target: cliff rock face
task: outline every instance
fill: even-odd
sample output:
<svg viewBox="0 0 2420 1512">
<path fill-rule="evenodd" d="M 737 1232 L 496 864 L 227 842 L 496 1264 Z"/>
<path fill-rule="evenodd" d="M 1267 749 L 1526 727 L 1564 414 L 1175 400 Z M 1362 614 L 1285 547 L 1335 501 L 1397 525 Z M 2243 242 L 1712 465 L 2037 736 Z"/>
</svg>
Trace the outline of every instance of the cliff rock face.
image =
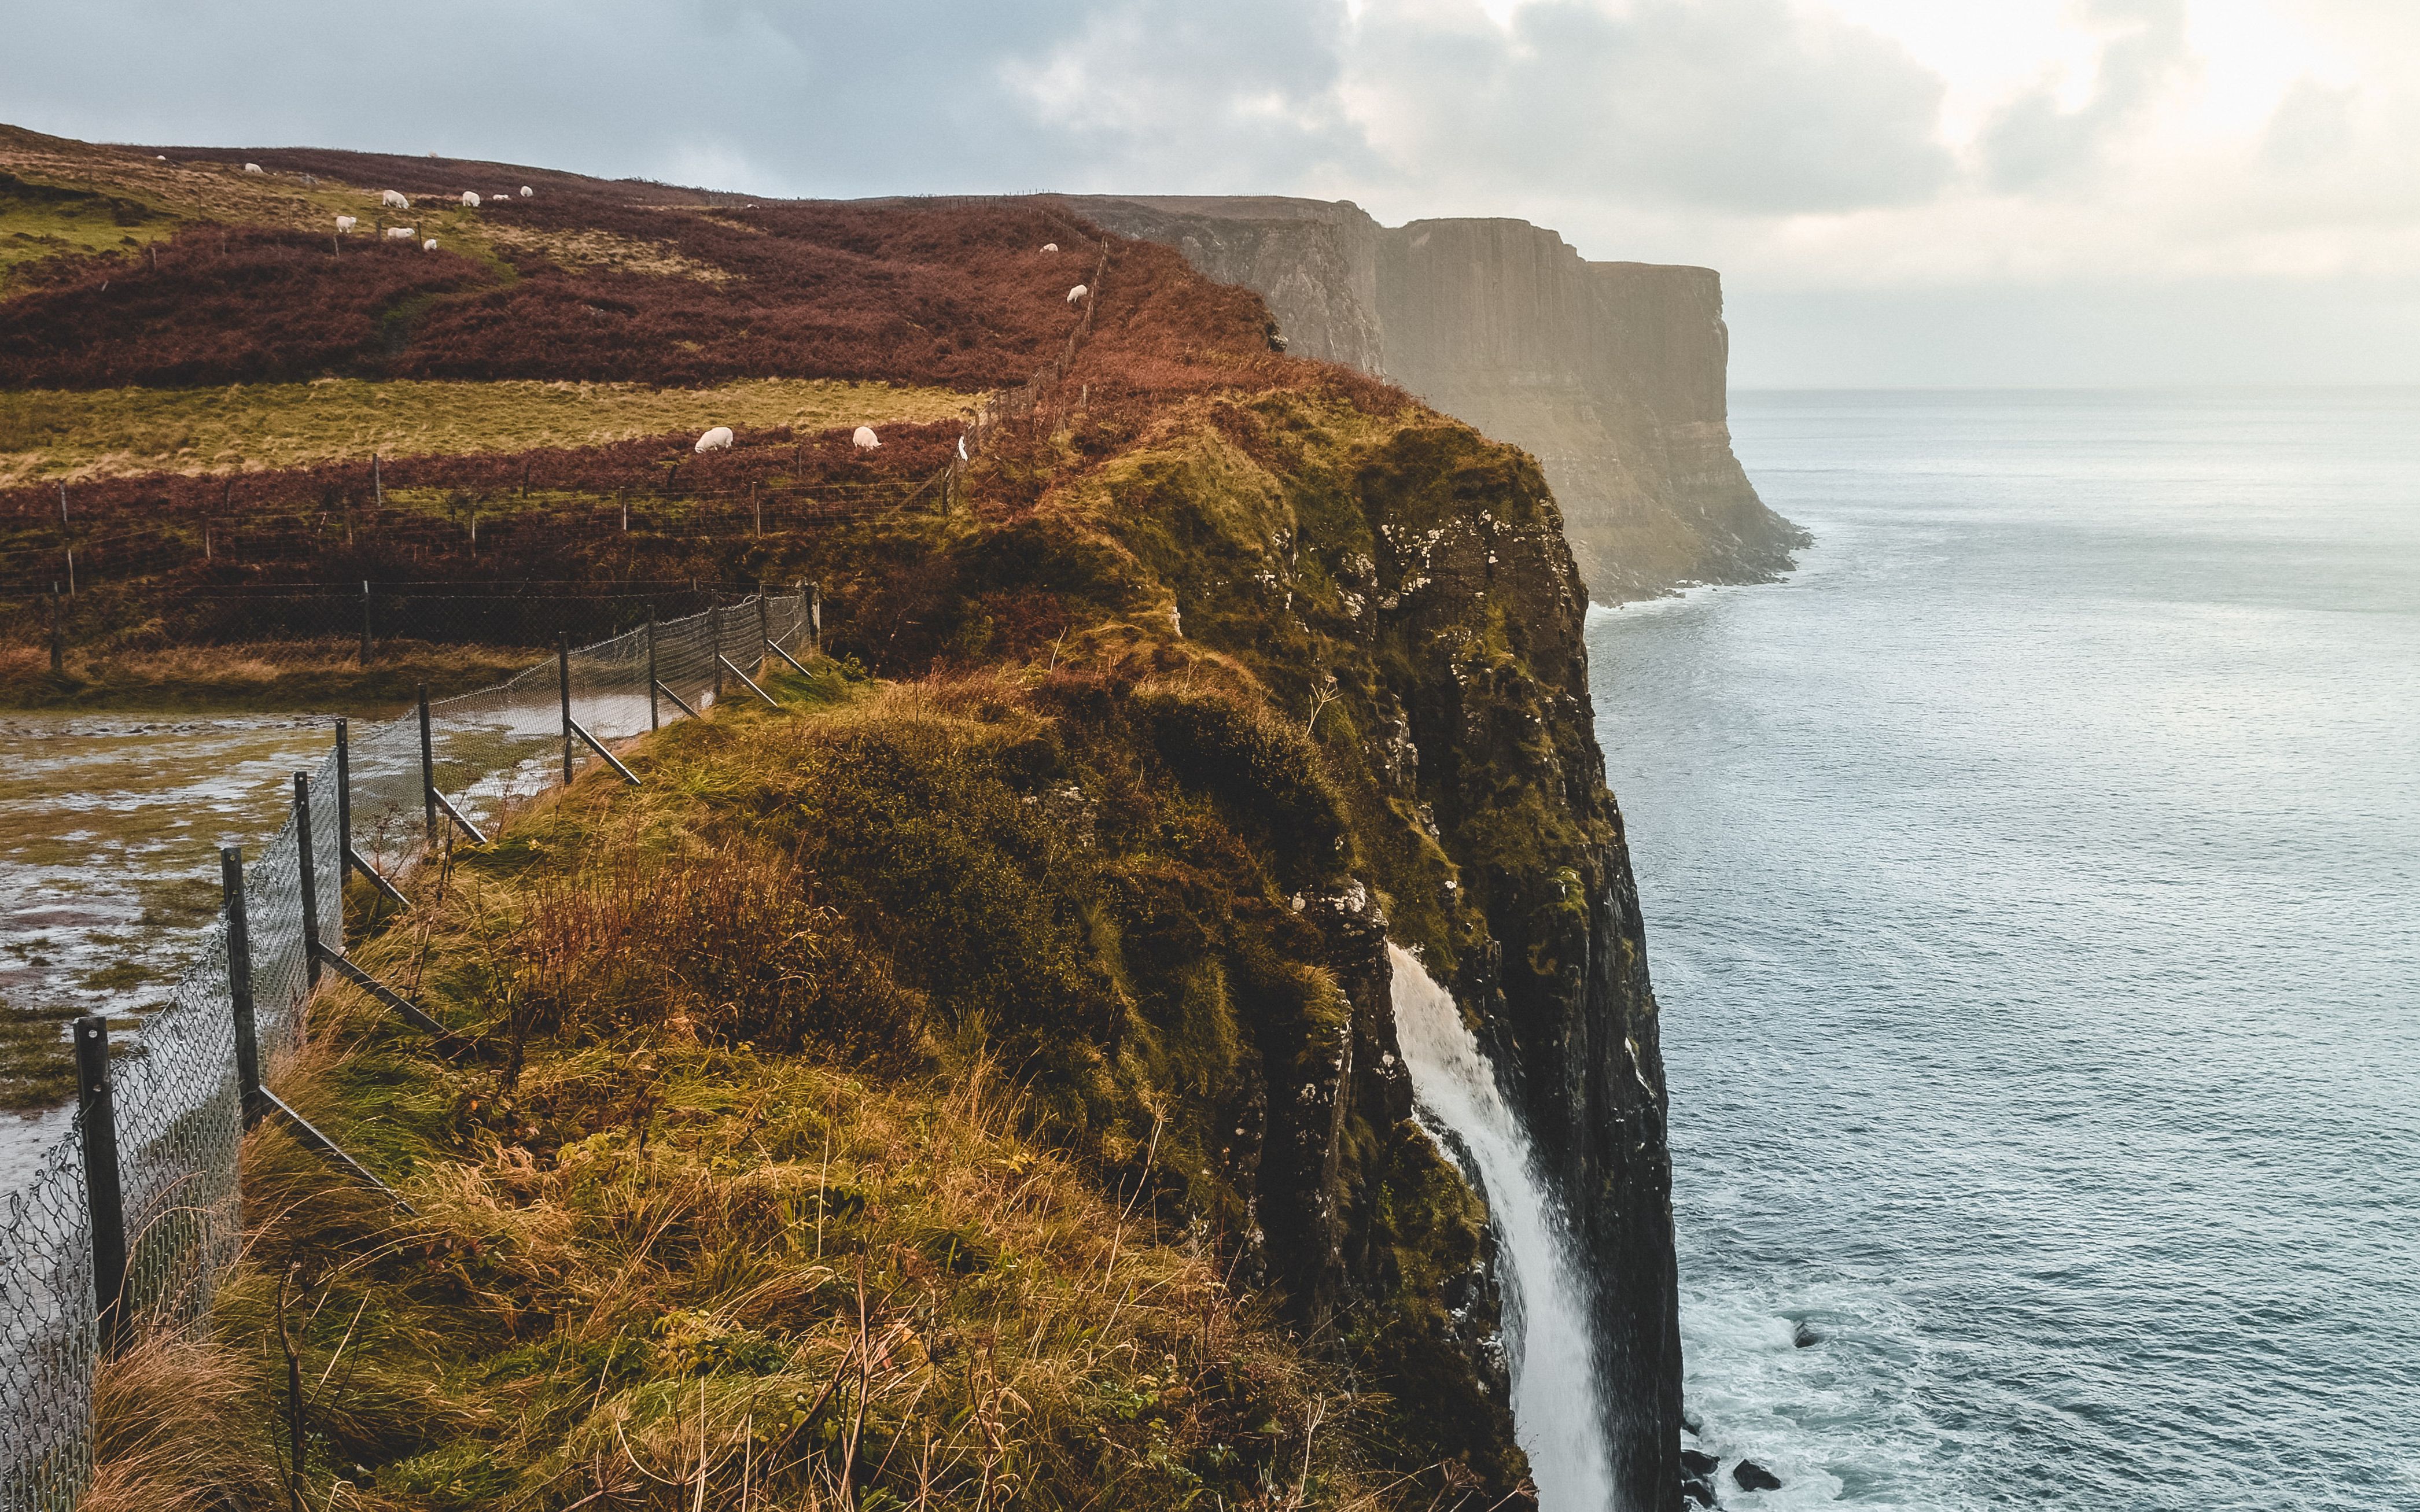
<svg viewBox="0 0 2420 1512">
<path fill-rule="evenodd" d="M 1610 1463 L 1626 1508 L 1677 1506 L 1681 1376 L 1662 1060 L 1622 825 L 1595 740 L 1583 639 L 1585 598 L 1554 499 L 1532 459 L 1450 420 L 1415 410 L 1384 424 L 1323 404 L 1276 397 L 1228 405 L 1109 473 L 1089 514 L 1140 561 L 1136 622 L 1164 624 L 1172 598 L 1188 642 L 1239 664 L 1317 743 L 1344 814 L 1346 873 L 1295 897 L 1295 917 L 1321 932 L 1324 966 L 1343 1002 L 1336 1017 L 1247 1013 L 1263 1068 L 1225 1128 L 1266 1128 L 1250 1179 L 1258 1275 L 1280 1286 L 1308 1334 L 1337 1336 L 1447 1451 L 1483 1466 L 1504 1403 L 1500 1364 L 1488 1346 L 1495 1317 L 1493 1257 L 1459 1239 L 1456 1201 L 1440 1195 L 1434 1153 L 1415 1130 L 1392 1016 L 1386 937 L 1415 948 L 1469 1016 L 1522 1108 L 1532 1138 L 1578 1228 L 1591 1290 Z"/>
<path fill-rule="evenodd" d="M 1440 409 L 1537 455 L 1562 507 L 1567 533 L 1592 598 L 1610 603 L 1657 594 L 1683 583 L 1764 581 L 1786 570 L 1804 533 L 1764 506 L 1730 452 L 1726 396 L 1727 343 L 1718 274 L 1707 269 L 1585 261 L 1555 233 L 1513 220 L 1432 220 L 1386 229 L 1354 205 L 1272 197 L 1084 198 L 1072 206 L 1109 229 L 1174 245 L 1206 274 L 1262 293 L 1295 355 L 1340 363 L 1391 379 Z"/>
</svg>

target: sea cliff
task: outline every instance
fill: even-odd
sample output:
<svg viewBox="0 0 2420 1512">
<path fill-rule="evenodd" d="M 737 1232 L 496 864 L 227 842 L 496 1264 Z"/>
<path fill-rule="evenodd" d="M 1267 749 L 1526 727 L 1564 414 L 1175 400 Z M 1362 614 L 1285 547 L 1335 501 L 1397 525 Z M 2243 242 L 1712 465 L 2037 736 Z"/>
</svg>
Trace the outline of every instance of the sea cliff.
<svg viewBox="0 0 2420 1512">
<path fill-rule="evenodd" d="M 16 133 L 0 163 L 61 193 L 140 199 L 145 240 L 90 250 L 56 230 L 0 299 L 0 384 L 42 389 L 40 483 L 0 491 L 0 521 L 47 548 L 67 451 L 84 579 L 67 664 L 249 642 L 329 652 L 309 592 L 339 582 L 349 653 L 367 580 L 436 579 L 518 632 L 531 582 L 558 585 L 545 636 L 635 627 L 667 585 L 821 584 L 823 655 L 764 667 L 765 707 L 728 702 L 625 747 L 637 787 L 593 771 L 417 869 L 401 915 L 357 886 L 349 946 L 363 966 L 410 987 L 447 1032 L 435 1041 L 333 984 L 271 1087 L 411 1200 L 403 1214 L 265 1124 L 244 1145 L 245 1260 L 225 1278 L 207 1340 L 160 1335 L 102 1373 L 95 1507 L 322 1503 L 366 1486 L 365 1504 L 687 1507 L 739 1479 L 793 1504 L 1138 1505 L 1498 1507 L 1525 1494 L 1507 1379 L 1500 1267 L 1482 1198 L 1419 1123 L 1395 1027 L 1389 940 L 1416 951 L 1497 1066 L 1585 1254 L 1608 1459 L 1630 1512 L 1678 1504 L 1679 1372 L 1662 1064 L 1621 824 L 1594 737 L 1582 637 L 1587 594 L 1545 463 L 1373 378 L 1491 321 L 1553 321 L 1553 301 L 1617 285 L 1529 235 L 1388 232 L 1330 208 L 1274 209 L 1228 247 L 1276 306 L 1151 241 L 1107 237 L 1054 201 L 776 205 L 554 175 L 524 204 L 452 208 L 497 165 L 315 152 L 122 151 Z M 209 412 L 236 433 L 331 378 L 399 414 L 437 378 L 480 398 L 377 461 L 300 432 L 275 456 L 207 458 L 109 441 L 100 415 Z M 748 411 L 749 383 L 805 377 L 888 387 L 878 449 L 821 410 Z M 1648 278 L 1675 367 L 1699 364 L 1673 411 L 1719 413 L 1718 316 Z M 386 186 L 446 208 L 440 251 L 329 239 L 325 215 L 369 211 Z M 567 431 L 520 389 L 578 379 L 582 401 L 689 408 L 654 435 Z M 287 1377 L 342 1383 L 308 1402 L 293 1484 L 262 1445 Z M 1538 277 L 1493 304 L 1467 285 L 1525 246 Z M 1336 358 L 1320 363 L 1271 351 L 1272 319 Z M 1548 358 L 1578 393 L 1593 383 L 1585 342 Z M 692 450 L 707 423 L 737 432 L 727 450 Z"/>
<path fill-rule="evenodd" d="M 1421 220 L 1388 229 L 1352 204 L 1264 196 L 1083 197 L 1069 203 L 1109 228 L 1174 245 L 1209 275 L 1262 293 L 1292 353 L 1347 364 L 1399 383 L 1432 405 L 1537 456 L 1562 506 L 1569 538 L 1593 599 L 1607 603 L 1654 595 L 1686 583 L 1765 581 L 1787 570 L 1805 533 L 1763 505 L 1730 450 L 1726 396 L 1728 348 L 1719 277 L 1712 269 L 1586 260 L 1552 231 L 1505 219 Z"/>
</svg>

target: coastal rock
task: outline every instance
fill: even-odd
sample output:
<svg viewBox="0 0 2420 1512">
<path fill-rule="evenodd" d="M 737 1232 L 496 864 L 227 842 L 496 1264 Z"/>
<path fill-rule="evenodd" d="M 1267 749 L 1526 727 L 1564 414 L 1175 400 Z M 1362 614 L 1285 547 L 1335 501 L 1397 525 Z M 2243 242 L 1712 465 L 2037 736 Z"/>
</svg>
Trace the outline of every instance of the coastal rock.
<svg viewBox="0 0 2420 1512">
<path fill-rule="evenodd" d="M 1684 1475 L 1694 1478 L 1710 1478 L 1720 1469 L 1718 1457 L 1699 1450 L 1684 1448 L 1680 1451 L 1680 1462 Z"/>
<path fill-rule="evenodd" d="M 1823 1341 L 1823 1336 L 1803 1319 L 1794 1324 L 1792 1337 L 1794 1347 L 1801 1350 L 1814 1347 Z"/>
<path fill-rule="evenodd" d="M 1773 1473 L 1752 1460 L 1744 1459 L 1733 1468 L 1732 1478 L 1741 1489 L 1751 1491 L 1779 1489 L 1785 1484 Z"/>
<path fill-rule="evenodd" d="M 1683 1479 L 1681 1485 L 1681 1494 L 1684 1502 L 1701 1507 L 1714 1507 L 1717 1504 L 1715 1492 L 1711 1482 L 1702 1478 L 1691 1477 Z"/>
</svg>

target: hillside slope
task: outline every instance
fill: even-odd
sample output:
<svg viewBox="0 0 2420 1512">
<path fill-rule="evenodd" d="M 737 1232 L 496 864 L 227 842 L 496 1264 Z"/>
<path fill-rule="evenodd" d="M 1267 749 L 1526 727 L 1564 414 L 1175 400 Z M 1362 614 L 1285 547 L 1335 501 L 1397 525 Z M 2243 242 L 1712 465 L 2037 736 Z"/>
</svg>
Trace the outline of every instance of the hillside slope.
<svg viewBox="0 0 2420 1512">
<path fill-rule="evenodd" d="M 877 1485 L 892 1501 L 999 1505 L 1003 1472 L 1033 1505 L 1497 1504 L 1519 1490 L 1483 1208 L 1409 1117 L 1384 943 L 1415 947 L 1498 1057 L 1590 1252 L 1614 1469 L 1631 1506 L 1678 1506 L 1679 1370 L 1661 1063 L 1621 823 L 1594 740 L 1580 632 L 1585 601 L 1555 501 L 1531 458 L 1348 368 L 1277 355 L 1262 301 L 1047 205 L 792 206 L 506 171 L 536 193 L 505 209 L 458 207 L 437 253 L 336 248 L 232 196 L 425 195 L 499 182 L 495 165 L 286 153 L 123 155 L 70 171 L 48 147 L 45 185 L 141 200 L 176 224 L 163 239 L 20 263 L 0 299 L 0 383 L 40 381 L 53 417 L 209 370 L 296 381 L 465 384 L 583 379 L 707 384 L 824 377 L 967 396 L 980 418 L 895 426 L 867 454 L 840 426 L 743 426 L 731 451 L 695 456 L 686 433 L 507 452 L 462 419 L 442 451 L 387 470 L 366 458 L 83 474 L 70 501 L 124 528 L 116 568 L 86 534 L 96 643 L 277 631 L 276 593 L 401 571 L 507 592 L 547 579 L 644 598 L 667 578 L 822 582 L 830 659 L 779 684 L 783 707 L 675 727 L 633 748 L 644 789 L 581 784 L 419 880 L 413 912 L 382 926 L 364 959 L 414 975 L 466 1046 L 451 1062 L 334 999 L 285 1086 L 411 1195 L 427 1218 L 396 1227 L 257 1134 L 255 1270 L 229 1293 L 212 1368 L 256 1408 L 277 1390 L 261 1341 L 285 1261 L 319 1289 L 302 1350 L 322 1370 L 343 1352 L 344 1317 L 369 1317 L 396 1364 L 328 1423 L 312 1504 L 691 1505 L 715 1465 L 769 1445 L 797 1500 Z M 149 1438 L 129 1404 L 113 1464 L 138 1506 Z M 31 553 L 55 496 L 39 485 L 0 496 Z M 854 1360 L 857 1427 L 838 1433 L 813 1394 Z M 655 266 L 582 264 L 592 234 L 654 249 Z M 829 1139 L 849 1173 L 845 1211 L 804 1165 Z M 1022 1208 L 1001 1165 L 1040 1178 L 1056 1217 Z M 34 335 L 90 319 L 103 340 L 66 352 Z M 354 321 L 316 348 L 293 337 L 325 308 Z M 1109 1288 L 1130 1233 L 1141 1290 Z"/>
</svg>

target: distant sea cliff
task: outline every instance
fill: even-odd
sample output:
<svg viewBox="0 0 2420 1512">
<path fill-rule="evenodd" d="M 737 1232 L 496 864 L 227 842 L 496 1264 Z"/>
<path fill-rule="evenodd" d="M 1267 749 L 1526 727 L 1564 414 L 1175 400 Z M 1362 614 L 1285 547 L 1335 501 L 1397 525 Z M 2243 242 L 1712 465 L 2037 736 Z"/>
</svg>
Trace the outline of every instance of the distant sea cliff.
<svg viewBox="0 0 2420 1512">
<path fill-rule="evenodd" d="M 1786 571 L 1807 534 L 1763 504 L 1731 452 L 1726 404 L 1728 345 L 1719 276 L 1713 269 L 1585 260 L 1554 232 L 1513 219 L 1436 219 L 1387 228 L 1352 203 L 1264 196 L 1083 196 L 1070 206 L 1109 229 L 1174 246 L 1209 277 L 1255 289 L 1266 301 L 1293 355 L 1335 362 L 1395 381 L 1435 407 L 1536 455 L 1562 508 L 1569 538 L 1592 600 L 1608 604 L 1658 595 L 1688 583 L 1767 581 Z"/>
</svg>

